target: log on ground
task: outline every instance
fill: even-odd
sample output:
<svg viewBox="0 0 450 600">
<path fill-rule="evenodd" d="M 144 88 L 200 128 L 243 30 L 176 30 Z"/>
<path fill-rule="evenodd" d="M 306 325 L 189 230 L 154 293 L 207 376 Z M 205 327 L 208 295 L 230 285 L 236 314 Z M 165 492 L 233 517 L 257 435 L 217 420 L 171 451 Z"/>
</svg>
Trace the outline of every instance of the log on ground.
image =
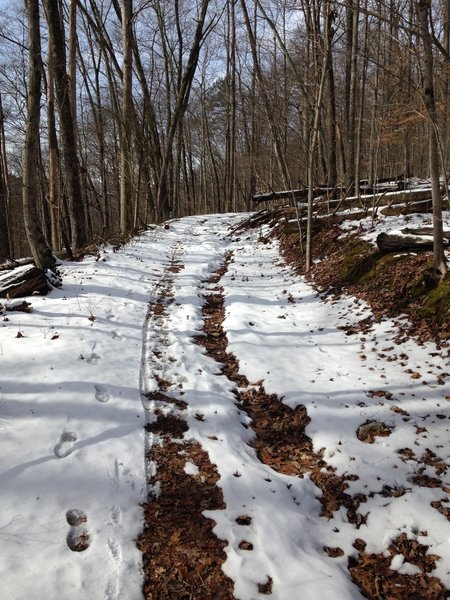
<svg viewBox="0 0 450 600">
<path fill-rule="evenodd" d="M 432 203 L 431 199 L 423 201 L 415 202 L 405 206 L 389 206 L 381 209 L 381 213 L 386 216 L 396 216 L 412 214 L 419 213 L 426 213 L 432 211 Z"/>
<path fill-rule="evenodd" d="M 15 269 L 0 276 L 0 297 L 7 298 L 12 298 L 29 296 L 34 293 L 45 294 L 50 290 L 47 280 L 42 270 L 32 265 L 26 265 Z"/>
<path fill-rule="evenodd" d="M 432 236 L 421 236 L 408 234 L 404 234 L 401 232 L 383 232 L 378 235 L 376 241 L 379 248 L 382 252 L 390 252 L 408 250 L 425 250 L 433 248 L 433 241 Z"/>
</svg>

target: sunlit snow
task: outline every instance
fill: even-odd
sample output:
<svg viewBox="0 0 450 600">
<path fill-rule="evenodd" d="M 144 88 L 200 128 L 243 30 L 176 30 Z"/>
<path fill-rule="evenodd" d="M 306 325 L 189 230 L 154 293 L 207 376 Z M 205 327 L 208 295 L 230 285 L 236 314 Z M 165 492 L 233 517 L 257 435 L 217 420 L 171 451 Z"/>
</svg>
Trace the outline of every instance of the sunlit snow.
<svg viewBox="0 0 450 600">
<path fill-rule="evenodd" d="M 31 297 L 33 313 L 5 312 L 0 323 L 0 573 L 1 598 L 45 600 L 132 600 L 141 598 L 141 556 L 134 543 L 143 526 L 141 504 L 147 497 L 147 481 L 158 465 L 145 465 L 145 449 L 157 441 L 142 428 L 152 418 L 145 394 L 159 388 L 154 375 L 163 376 L 184 391 L 189 429 L 185 437 L 199 441 L 217 466 L 226 509 L 207 513 L 216 523 L 214 533 L 227 542 L 224 572 L 234 581 L 236 598 L 243 600 L 263 598 L 256 585 L 269 575 L 273 580 L 272 600 L 358 599 L 362 597 L 347 571 L 348 556 L 357 552 L 351 545 L 357 536 L 367 541 L 367 552 L 382 552 L 401 531 L 429 547 L 429 552 L 441 556 L 434 573 L 450 588 L 450 522 L 430 504 L 445 497 L 442 489 L 412 486 L 415 461 L 402 461 L 397 450 L 412 447 L 418 457 L 428 448 L 448 463 L 450 457 L 449 374 L 443 386 L 437 380 L 450 369 L 446 352 L 431 344 L 420 346 L 411 340 L 396 344 L 397 324 L 386 318 L 365 335 L 338 329 L 367 317 L 371 310 L 362 302 L 349 297 L 327 302 L 280 260 L 277 242 L 258 243 L 259 230 L 228 237 L 228 228 L 238 216 L 187 217 L 170 223 L 170 229 L 152 228 L 115 253 L 109 246 L 81 263 L 62 264 L 63 286 L 44 297 Z M 369 516 L 358 531 L 339 510 L 330 521 L 320 516 L 320 492 L 308 477 L 301 479 L 280 474 L 260 463 L 249 443 L 254 435 L 235 403 L 234 384 L 220 374 L 220 368 L 193 340 L 202 328 L 201 310 L 210 277 L 230 250 L 234 256 L 220 284 L 224 287 L 228 349 L 238 357 L 241 371 L 252 382 L 262 381 L 267 393 L 276 393 L 291 407 L 304 403 L 312 420 L 305 431 L 337 472 L 354 474 L 360 478 L 349 482 L 349 493 L 372 494 L 360 509 Z M 173 299 L 161 329 L 145 320 L 149 301 L 156 297 L 164 269 L 175 257 L 185 268 L 173 276 Z M 366 445 L 354 435 L 360 424 L 375 417 L 392 427 L 392 435 Z M 90 545 L 84 552 L 72 552 L 67 544 L 74 527 L 84 527 Z M 252 551 L 239 549 L 243 534 L 235 518 L 244 513 L 253 518 L 244 536 L 254 546 Z M 407 573 L 417 572 L 417 568 L 396 555 L 391 568 Z M 389 499 L 380 494 L 385 485 L 407 489 L 404 496 Z M 322 547 L 341 547 L 346 555 L 329 559 Z M 366 239 L 374 240 L 369 218 L 362 226 Z M 371 390 L 389 391 L 394 399 L 370 395 Z M 198 466 L 187 461 L 185 472 L 196 477 Z M 81 525 L 70 525 L 73 514 L 87 517 Z M 449 474 L 442 473 L 444 485 L 450 486 Z M 410 416 L 390 410 L 397 405 Z M 392 355 L 406 355 L 401 365 Z M 361 359 L 361 343 L 365 344 L 365 359 Z M 163 358 L 169 348 L 172 361 Z"/>
</svg>

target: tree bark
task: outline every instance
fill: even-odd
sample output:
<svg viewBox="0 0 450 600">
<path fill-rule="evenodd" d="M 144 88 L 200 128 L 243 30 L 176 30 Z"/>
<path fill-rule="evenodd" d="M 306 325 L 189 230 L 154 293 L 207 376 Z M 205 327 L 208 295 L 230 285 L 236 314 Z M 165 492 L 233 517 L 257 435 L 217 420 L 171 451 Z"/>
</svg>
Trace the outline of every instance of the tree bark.
<svg viewBox="0 0 450 600">
<path fill-rule="evenodd" d="M 74 123 L 76 116 L 72 112 L 70 92 L 70 83 L 66 68 L 66 60 L 65 39 L 61 11 L 61 5 L 60 0 L 45 0 L 45 4 L 49 33 L 49 43 L 54 70 L 56 95 L 60 117 L 62 147 L 64 158 L 64 167 L 66 179 L 65 184 L 68 203 L 72 246 L 74 250 L 80 249 L 86 245 L 87 239 L 84 218 L 84 212 L 79 163 L 78 157 Z"/>
<path fill-rule="evenodd" d="M 55 120 L 54 97 L 54 81 L 52 61 L 49 59 L 47 74 L 47 121 L 48 133 L 49 155 L 49 198 L 51 226 L 51 239 L 52 247 L 56 252 L 59 248 L 59 234 L 60 212 L 58 171 L 59 163 L 57 135 Z"/>
<path fill-rule="evenodd" d="M 438 137 L 437 138 L 438 121 L 434 89 L 433 56 L 432 39 L 430 31 L 431 7 L 431 0 L 418 0 L 417 5 L 417 12 L 421 41 L 423 48 L 423 67 L 422 71 L 424 102 L 429 121 L 428 129 L 429 141 L 429 163 L 432 186 L 433 216 L 433 267 L 434 277 L 438 281 L 444 277 L 447 271 L 447 267 L 445 259 L 443 237 L 442 204 L 440 185 Z"/>
<path fill-rule="evenodd" d="M 9 234 L 8 211 L 8 187 L 7 183 L 8 177 L 7 169 L 5 161 L 3 160 L 4 156 L 3 150 L 4 142 L 4 126 L 3 128 L 4 117 L 1 99 L 1 94 L 0 96 L 0 261 L 10 257 L 10 241 Z"/>
<path fill-rule="evenodd" d="M 26 0 L 26 7 L 28 24 L 29 48 L 28 94 L 27 105 L 28 110 L 25 139 L 23 171 L 23 195 L 24 223 L 28 241 L 37 267 L 41 269 L 53 268 L 55 261 L 50 248 L 42 232 L 38 207 L 39 193 L 39 184 L 38 169 L 40 164 L 39 155 L 39 138 L 41 87 L 41 71 L 42 67 L 39 16 L 39 0 Z"/>
<path fill-rule="evenodd" d="M 122 234 L 128 234 L 132 225 L 132 213 L 131 154 L 131 123 L 133 106 L 132 91 L 132 0 L 122 0 L 122 14 L 121 14 L 122 26 L 123 62 L 122 77 L 122 104 L 120 132 L 120 229 Z"/>
</svg>

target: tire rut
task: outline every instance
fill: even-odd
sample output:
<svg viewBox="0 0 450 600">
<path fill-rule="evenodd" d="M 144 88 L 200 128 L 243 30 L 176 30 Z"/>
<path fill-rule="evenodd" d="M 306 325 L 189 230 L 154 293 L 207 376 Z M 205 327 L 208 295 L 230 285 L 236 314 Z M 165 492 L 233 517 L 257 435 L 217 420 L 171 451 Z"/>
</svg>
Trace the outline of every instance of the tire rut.
<svg viewBox="0 0 450 600">
<path fill-rule="evenodd" d="M 171 397 L 167 392 L 173 383 L 165 378 L 163 369 L 156 368 L 153 376 L 158 385 L 158 390 L 146 393 L 145 405 L 150 417 L 146 425 L 147 436 L 153 437 L 146 455 L 149 493 L 148 500 L 144 505 L 144 528 L 136 544 L 143 555 L 143 595 L 146 600 L 216 600 L 233 600 L 233 582 L 224 575 L 221 566 L 227 557 L 223 550 L 227 543 L 220 540 L 211 532 L 216 523 L 202 514 L 206 510 L 216 510 L 225 508 L 222 492 L 216 484 L 219 478 L 216 467 L 210 462 L 208 455 L 198 443 L 183 441 L 183 435 L 188 428 L 184 415 L 187 405 L 183 400 Z M 155 299 L 149 306 L 147 317 L 148 327 L 155 325 L 161 328 L 169 317 L 167 307 L 174 301 L 172 289 L 175 275 L 185 267 L 174 255 L 165 270 Z M 163 365 L 168 349 L 162 345 L 152 350 L 154 365 Z M 193 463 L 199 472 L 193 476 L 187 472 L 187 463 Z"/>
<path fill-rule="evenodd" d="M 255 449 L 259 460 L 279 473 L 303 478 L 307 473 L 322 493 L 320 500 L 322 507 L 321 516 L 332 520 L 334 511 L 345 509 L 348 522 L 354 525 L 356 531 L 365 524 L 369 513 L 365 514 L 358 509 L 368 500 L 365 494 L 348 494 L 348 482 L 359 478 L 353 474 L 337 475 L 335 468 L 323 461 L 323 453 L 314 451 L 312 441 L 304 431 L 310 420 L 305 406 L 299 404 L 293 409 L 283 403 L 276 394 L 268 394 L 261 382 L 251 383 L 239 371 L 239 360 L 227 350 L 228 340 L 222 325 L 225 319 L 224 294 L 220 282 L 234 256 L 229 252 L 223 264 L 210 279 L 208 283 L 216 285 L 206 296 L 203 310 L 205 335 L 196 338 L 196 342 L 205 348 L 207 355 L 223 364 L 222 373 L 236 384 L 236 403 L 252 420 L 250 426 L 256 435 L 251 444 Z M 390 555 L 388 559 L 383 555 L 365 554 L 366 543 L 360 538 L 355 538 L 354 547 L 359 554 L 349 559 L 348 565 L 350 577 L 367 598 L 379 598 L 388 597 L 394 600 L 414 597 L 429 600 L 440 600 L 447 597 L 447 591 L 438 579 L 427 574 L 430 570 L 430 561 L 426 554 L 428 547 L 417 543 L 412 546 L 404 543 L 401 534 L 389 547 Z M 420 567 L 423 573 L 412 575 L 403 575 L 389 568 L 390 562 L 395 555 L 402 555 L 405 561 L 410 561 Z M 324 553 L 333 558 L 345 554 L 341 548 L 323 547 Z M 417 555 L 423 556 L 418 563 Z"/>
</svg>

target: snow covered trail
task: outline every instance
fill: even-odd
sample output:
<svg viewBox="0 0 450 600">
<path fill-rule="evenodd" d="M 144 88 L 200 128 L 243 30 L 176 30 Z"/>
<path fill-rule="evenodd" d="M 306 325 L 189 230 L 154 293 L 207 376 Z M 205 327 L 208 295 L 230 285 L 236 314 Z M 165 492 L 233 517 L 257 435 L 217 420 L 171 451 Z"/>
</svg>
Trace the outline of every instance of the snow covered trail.
<svg viewBox="0 0 450 600">
<path fill-rule="evenodd" d="M 361 302 L 346 297 L 332 303 L 324 301 L 280 261 L 277 244 L 258 244 L 258 232 L 250 232 L 231 242 L 223 238 L 223 219 L 208 219 L 208 230 L 192 228 L 190 222 L 173 223 L 172 229 L 182 232 L 178 256 L 184 267 L 171 280 L 172 301 L 166 306 L 167 355 L 159 359 L 160 369 L 148 375 L 149 392 L 158 390 L 158 381 L 165 381 L 165 394 L 188 405 L 182 416 L 188 427 L 182 438 L 200 443 L 218 470 L 226 509 L 204 513 L 216 522 L 215 533 L 227 542 L 224 572 L 233 580 L 235 598 L 253 600 L 266 596 L 265 583 L 270 582 L 271 597 L 278 600 L 316 599 L 321 596 L 346 599 L 363 597 L 347 573 L 348 556 L 357 556 L 354 541 L 363 539 L 368 552 L 387 552 L 390 543 L 404 532 L 408 538 L 431 547 L 429 551 L 440 556 L 434 573 L 449 587 L 449 555 L 450 526 L 445 516 L 432 507 L 430 503 L 448 499 L 448 478 L 445 466 L 438 488 L 411 485 L 420 466 L 418 460 L 427 449 L 449 464 L 448 424 L 445 402 L 450 387 L 445 382 L 448 353 L 431 345 L 419 347 L 412 341 L 396 342 L 398 331 L 393 321 L 386 320 L 370 328 L 367 334 L 351 334 L 351 327 L 370 315 L 370 310 Z M 345 509 L 338 510 L 330 521 L 320 516 L 320 490 L 308 479 L 282 475 L 259 461 L 251 444 L 254 437 L 249 419 L 236 403 L 236 385 L 227 378 L 219 365 L 192 339 L 202 331 L 201 295 L 218 292 L 216 284 L 204 285 L 212 269 L 230 249 L 234 257 L 219 285 L 224 287 L 226 314 L 224 325 L 229 342 L 228 350 L 238 358 L 241 372 L 252 382 L 262 382 L 268 393 L 276 393 L 288 406 L 306 405 L 312 420 L 307 429 L 316 450 L 324 449 L 324 459 L 342 475 L 348 474 L 349 494 L 362 498 L 358 525 L 350 523 Z M 388 438 L 377 438 L 374 444 L 365 444 L 356 438 L 357 426 L 375 418 L 386 422 L 392 433 Z M 420 568 L 398 554 L 392 558 L 392 568 L 403 574 L 421 574 Z M 403 460 L 400 450 L 415 448 L 417 460 Z M 188 460 L 185 471 L 198 478 L 200 468 Z M 339 549 L 343 555 L 332 558 L 326 555 L 323 548 Z M 414 373 L 427 369 L 427 381 L 416 382 Z M 149 445 L 159 443 L 158 436 L 149 434 Z M 436 475 L 436 464 L 425 468 L 430 475 Z M 211 231 L 217 232 L 217 243 L 211 245 Z M 426 434 L 420 427 L 427 420 Z M 157 472 L 157 465 L 153 465 L 152 476 Z M 161 492 L 156 484 L 153 494 Z"/>
<path fill-rule="evenodd" d="M 145 471 L 144 453 L 161 442 L 151 428 L 159 412 L 184 418 L 186 425 L 179 455 L 183 457 L 182 443 L 199 443 L 217 469 L 224 507 L 204 513 L 216 523 L 214 533 L 225 542 L 224 572 L 232 580 L 237 600 L 256 600 L 269 595 L 274 600 L 356 599 L 363 597 L 347 571 L 349 556 L 358 557 L 355 539 L 364 540 L 367 552 L 386 552 L 399 533 L 428 547 L 428 553 L 440 556 L 432 573 L 450 588 L 450 524 L 444 513 L 449 501 L 450 426 L 448 416 L 449 381 L 448 350 L 399 340 L 397 324 L 387 319 L 363 332 L 353 326 L 371 314 L 367 306 L 349 297 L 327 302 L 280 260 L 277 242 L 261 243 L 255 230 L 230 239 L 227 227 L 240 217 L 225 215 L 179 219 L 148 231 L 115 253 L 110 247 L 80 263 L 64 263 L 64 287 L 44 297 L 32 297 L 33 313 L 6 313 L 0 327 L 0 433 L 3 441 L 0 462 L 0 598 L 8 600 L 82 600 L 137 600 L 142 598 L 141 556 L 135 544 L 144 524 L 140 503 L 163 492 L 157 480 L 158 465 L 150 463 Z M 359 527 L 351 523 L 343 506 L 330 519 L 321 517 L 321 491 L 309 478 L 281 474 L 260 461 L 253 445 L 255 438 L 251 420 L 237 400 L 237 384 L 224 375 L 222 366 L 195 339 L 203 334 L 205 296 L 219 293 L 225 297 L 224 331 L 231 351 L 251 386 L 261 385 L 292 408 L 305 404 L 311 421 L 306 430 L 315 448 L 339 475 L 347 475 L 348 493 L 362 498 Z M 367 445 L 356 438 L 356 429 L 367 420 L 384 421 L 391 433 Z M 398 553 L 392 559 L 392 568 L 404 574 L 421 573 L 420 567 Z M 188 457 L 183 471 L 196 482 L 202 479 L 201 464 Z M 217 284 L 209 281 L 231 252 L 228 269 Z M 158 402 L 157 393 L 162 388 L 173 404 Z M 342 550 L 333 559 L 324 547 Z M 157 302 L 167 294 L 161 313 Z"/>
<path fill-rule="evenodd" d="M 65 263 L 62 268 L 65 285 L 47 296 L 28 298 L 34 308 L 31 314 L 7 312 L 0 324 L 0 431 L 2 442 L 0 458 L 0 597 L 6 600 L 35 599 L 94 600 L 141 599 L 141 556 L 134 543 L 142 528 L 142 513 L 139 503 L 146 498 L 144 463 L 144 417 L 139 385 L 143 325 L 149 299 L 161 275 L 160 256 L 166 237 L 162 227 L 142 235 L 116 253 L 109 247 L 95 257 L 88 257 L 81 263 Z"/>
<path fill-rule="evenodd" d="M 289 406 L 305 405 L 312 421 L 305 431 L 312 439 L 315 450 L 324 449 L 324 459 L 341 474 L 350 474 L 348 494 L 366 497 L 359 509 L 365 525 L 357 528 L 349 523 L 342 507 L 329 523 L 310 520 L 301 537 L 320 540 L 315 549 L 320 551 L 320 545 L 344 550 L 343 557 L 331 559 L 336 568 L 346 569 L 348 556 L 358 556 L 353 545 L 356 538 L 364 539 L 367 553 L 387 552 L 391 542 L 401 534 L 428 547 L 428 552 L 439 556 L 433 573 L 450 589 L 450 522 L 445 516 L 450 502 L 450 427 L 448 405 L 450 397 L 450 349 L 444 344 L 441 349 L 430 343 L 419 347 L 413 339 L 402 340 L 396 323 L 391 318 L 370 326 L 367 332 L 358 332 L 357 323 L 371 316 L 371 310 L 362 302 L 348 297 L 326 302 L 280 261 L 277 243 L 256 244 L 256 232 L 248 232 L 230 246 L 235 259 L 222 281 L 226 297 L 226 317 L 224 325 L 229 342 L 228 351 L 239 357 L 240 369 L 250 381 L 261 381 L 267 393 L 276 393 Z M 373 444 L 362 443 L 356 436 L 357 428 L 367 421 L 378 421 L 386 423 L 392 433 L 387 437 L 377 437 Z M 419 568 L 400 555 L 392 558 L 392 568 L 406 574 L 421 573 Z M 327 562 L 318 552 L 310 555 L 311 561 Z M 323 587 L 318 585 L 316 597 L 323 596 Z"/>
<path fill-rule="evenodd" d="M 193 341 L 202 331 L 202 315 L 203 295 L 215 290 L 214 284 L 206 285 L 206 280 L 222 262 L 229 243 L 225 236 L 224 218 L 208 221 L 209 228 L 192 227 L 189 220 L 173 223 L 171 229 L 178 232 L 177 260 L 184 266 L 173 278 L 171 285 L 172 300 L 166 308 L 168 317 L 161 319 L 167 350 L 155 359 L 154 350 L 161 347 L 161 331 L 153 325 L 147 332 L 147 345 L 146 393 L 158 391 L 160 380 L 167 384 L 164 393 L 188 405 L 183 417 L 189 426 L 183 440 L 199 442 L 220 474 L 220 485 L 227 509 L 205 513 L 216 522 L 215 533 L 227 542 L 225 572 L 235 583 L 235 598 L 250 600 L 266 596 L 257 588 L 272 580 L 272 598 L 279 600 L 300 598 L 315 600 L 318 592 L 337 599 L 361 598 L 360 594 L 340 566 L 336 568 L 332 560 L 323 558 L 324 533 L 327 529 L 319 515 L 321 506 L 315 496 L 319 492 L 309 480 L 281 475 L 261 463 L 249 443 L 254 435 L 249 427 L 249 420 L 236 404 L 235 384 L 221 373 L 221 365 L 204 354 L 204 349 Z M 157 400 L 148 403 L 149 414 L 164 404 Z M 250 516 L 251 526 L 238 524 L 241 515 Z M 161 443 L 159 438 L 150 432 L 148 446 Z M 256 356 L 271 349 L 259 347 L 253 351 Z M 251 544 L 251 552 L 241 548 L 243 540 Z M 211 231 L 217 232 L 217 241 L 212 243 Z M 197 465 L 190 464 L 193 474 L 198 473 Z M 153 465 L 152 476 L 159 466 Z M 159 487 L 152 491 L 158 495 Z M 172 411 L 179 414 L 174 405 Z"/>
</svg>

